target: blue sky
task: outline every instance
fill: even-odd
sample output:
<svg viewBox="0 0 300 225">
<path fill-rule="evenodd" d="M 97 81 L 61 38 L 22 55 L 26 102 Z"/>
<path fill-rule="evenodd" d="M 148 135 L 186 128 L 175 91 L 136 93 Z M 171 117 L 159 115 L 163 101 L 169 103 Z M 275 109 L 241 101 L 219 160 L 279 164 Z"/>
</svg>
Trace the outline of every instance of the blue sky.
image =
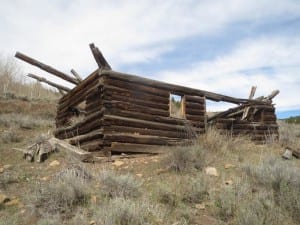
<svg viewBox="0 0 300 225">
<path fill-rule="evenodd" d="M 279 118 L 300 114 L 300 0 L 262 0 L 258 2 L 247 0 L 208 1 L 204 0 L 168 1 L 105 1 L 86 1 L 76 0 L 72 1 L 2 0 L 0 11 L 0 54 L 13 55 L 16 51 L 20 51 L 49 64 L 65 72 L 69 72 L 72 67 L 85 77 L 97 68 L 87 44 L 94 42 L 102 51 L 114 70 L 141 75 L 150 78 L 243 98 L 248 97 L 251 86 L 257 85 L 256 96 L 267 95 L 275 89 L 279 89 L 280 93 L 274 100 Z M 52 78 L 44 72 L 20 62 L 24 73 L 33 72 L 59 82 L 56 78 Z M 220 103 L 214 104 L 208 103 L 208 111 L 225 110 L 232 105 Z"/>
</svg>

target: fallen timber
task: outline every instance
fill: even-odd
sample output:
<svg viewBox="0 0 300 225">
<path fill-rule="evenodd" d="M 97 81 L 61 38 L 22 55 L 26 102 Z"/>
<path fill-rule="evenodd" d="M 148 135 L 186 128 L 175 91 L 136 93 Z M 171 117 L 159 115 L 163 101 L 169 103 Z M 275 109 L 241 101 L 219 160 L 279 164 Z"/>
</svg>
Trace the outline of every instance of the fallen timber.
<svg viewBox="0 0 300 225">
<path fill-rule="evenodd" d="M 54 133 L 55 137 L 79 148 L 88 154 L 109 156 L 113 153 L 160 153 L 166 151 L 165 147 L 190 143 L 197 135 L 205 133 L 208 126 L 214 126 L 222 133 L 229 133 L 233 135 L 248 135 L 254 141 L 259 144 L 278 139 L 278 128 L 273 100 L 280 91 L 276 90 L 265 97 L 254 98 L 256 87 L 251 88 L 248 99 L 232 97 L 203 90 L 186 87 L 153 80 L 134 75 L 117 72 L 113 70 L 99 49 L 92 43 L 89 48 L 99 68 L 84 79 L 72 68 L 70 76 L 32 58 L 21 53 L 16 52 L 16 57 L 42 69 L 70 83 L 75 84 L 74 88 L 65 87 L 38 76 L 29 73 L 30 77 L 54 87 L 64 93 L 57 106 L 56 129 Z M 222 101 L 235 104 L 237 106 L 207 118 L 206 105 L 206 99 L 218 102 Z M 181 98 L 177 103 L 177 111 L 180 115 L 173 115 L 171 108 L 173 103 L 170 95 L 176 95 Z"/>
</svg>

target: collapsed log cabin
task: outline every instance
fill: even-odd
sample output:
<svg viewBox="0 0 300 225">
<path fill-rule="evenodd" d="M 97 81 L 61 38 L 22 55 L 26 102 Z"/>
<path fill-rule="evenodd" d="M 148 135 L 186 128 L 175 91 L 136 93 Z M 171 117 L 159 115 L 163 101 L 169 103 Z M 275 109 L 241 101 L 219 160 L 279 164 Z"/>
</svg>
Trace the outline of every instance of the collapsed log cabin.
<svg viewBox="0 0 300 225">
<path fill-rule="evenodd" d="M 72 89 L 59 85 L 33 74 L 27 76 L 57 88 L 63 96 L 58 102 L 56 120 L 56 129 L 54 133 L 57 138 L 67 140 L 70 144 L 78 146 L 88 152 L 92 152 L 96 155 L 103 155 L 108 156 L 112 153 L 150 153 L 158 153 L 164 150 L 160 146 L 171 146 L 183 144 L 201 134 L 205 133 L 208 125 L 213 125 L 224 132 L 230 131 L 233 135 L 248 134 L 253 140 L 264 144 L 270 135 L 278 138 L 278 127 L 276 121 L 275 109 L 272 100 L 276 93 L 271 96 L 253 99 L 255 90 L 251 92 L 249 99 L 236 98 L 210 92 L 157 81 L 128 74 L 113 71 L 100 51 L 94 44 L 90 44 L 90 48 L 99 68 L 83 80 L 76 71 L 71 70 L 73 77 L 21 53 L 17 52 L 16 57 L 71 83 L 77 85 Z M 238 106 L 208 118 L 206 114 L 206 100 L 221 101 L 237 104 Z M 175 98 L 179 99 L 176 104 Z"/>
</svg>

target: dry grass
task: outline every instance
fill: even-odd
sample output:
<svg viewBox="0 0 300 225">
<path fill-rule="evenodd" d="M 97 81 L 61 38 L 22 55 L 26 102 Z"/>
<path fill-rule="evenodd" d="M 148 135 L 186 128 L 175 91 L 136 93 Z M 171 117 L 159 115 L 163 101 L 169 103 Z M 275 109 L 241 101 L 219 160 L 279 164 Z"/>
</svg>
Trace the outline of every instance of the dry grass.
<svg viewBox="0 0 300 225">
<path fill-rule="evenodd" d="M 295 124 L 287 123 L 283 121 L 279 121 L 279 131 L 280 139 L 279 137 L 280 144 L 282 144 L 284 146 L 289 146 L 293 148 L 300 149 L 300 124 Z"/>
<path fill-rule="evenodd" d="M 100 175 L 101 190 L 105 196 L 112 198 L 120 197 L 127 198 L 135 198 L 141 195 L 140 188 L 142 184 L 142 183 L 136 179 L 136 178 L 129 174 L 126 174 L 120 175 L 113 171 L 108 170 L 104 170 Z"/>
</svg>

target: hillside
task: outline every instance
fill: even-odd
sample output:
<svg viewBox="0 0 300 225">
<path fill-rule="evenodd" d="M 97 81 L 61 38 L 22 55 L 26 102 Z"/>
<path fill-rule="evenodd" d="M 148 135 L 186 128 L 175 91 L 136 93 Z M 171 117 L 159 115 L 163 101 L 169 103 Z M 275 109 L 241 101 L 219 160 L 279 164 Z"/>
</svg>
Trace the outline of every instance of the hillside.
<svg viewBox="0 0 300 225">
<path fill-rule="evenodd" d="M 12 149 L 27 146 L 51 136 L 54 129 L 57 96 L 56 92 L 49 92 L 53 98 L 43 95 L 28 97 L 11 88 L 0 98 L 0 224 L 28 225 L 62 224 L 73 225 L 85 224 L 96 225 L 122 225 L 163 224 L 182 225 L 186 224 L 211 225 L 223 224 L 238 225 L 277 224 L 293 225 L 300 224 L 300 175 L 300 160 L 294 157 L 290 160 L 283 160 L 281 156 L 287 146 L 300 150 L 300 124 L 287 124 L 280 120 L 280 139 L 278 143 L 270 136 L 266 145 L 256 145 L 244 137 L 234 137 L 219 134 L 216 130 L 210 128 L 205 135 L 199 136 L 191 146 L 168 148 L 167 155 L 122 155 L 113 157 L 113 161 L 98 163 L 82 163 L 64 152 L 55 152 L 43 163 L 25 161 L 21 152 Z M 12 79 L 16 83 L 25 88 L 29 87 Z"/>
<path fill-rule="evenodd" d="M 290 117 L 284 120 L 284 121 L 288 123 L 292 123 L 299 124 L 300 122 L 300 116 L 292 116 L 294 117 Z"/>
</svg>

